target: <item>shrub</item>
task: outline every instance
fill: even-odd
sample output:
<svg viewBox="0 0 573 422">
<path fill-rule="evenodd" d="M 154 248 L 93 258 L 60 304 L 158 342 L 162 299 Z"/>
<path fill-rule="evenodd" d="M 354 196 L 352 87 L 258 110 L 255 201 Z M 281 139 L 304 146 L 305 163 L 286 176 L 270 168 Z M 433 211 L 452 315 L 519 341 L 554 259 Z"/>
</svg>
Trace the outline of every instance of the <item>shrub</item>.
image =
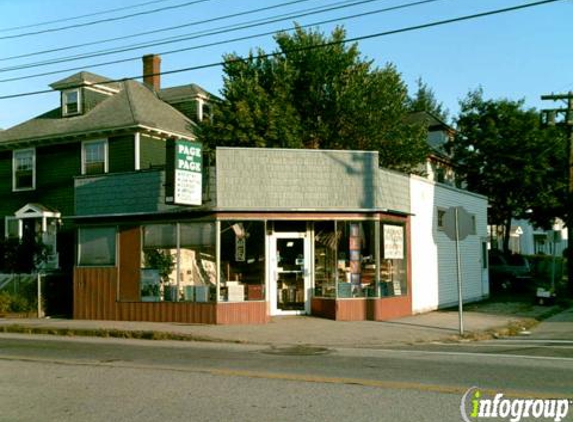
<svg viewBox="0 0 573 422">
<path fill-rule="evenodd" d="M 11 295 L 7 292 L 0 292 L 0 313 L 5 313 L 10 311 L 10 308 L 12 300 Z"/>
</svg>

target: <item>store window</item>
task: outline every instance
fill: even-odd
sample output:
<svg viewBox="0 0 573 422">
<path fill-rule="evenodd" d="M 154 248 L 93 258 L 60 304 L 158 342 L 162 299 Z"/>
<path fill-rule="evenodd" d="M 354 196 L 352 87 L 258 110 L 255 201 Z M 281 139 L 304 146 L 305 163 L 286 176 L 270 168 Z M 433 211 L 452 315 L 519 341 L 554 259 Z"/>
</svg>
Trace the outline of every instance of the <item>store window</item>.
<svg viewBox="0 0 573 422">
<path fill-rule="evenodd" d="M 108 173 L 108 143 L 107 139 L 100 139 L 102 140 L 87 141 L 82 143 L 82 174 L 87 175 Z"/>
<path fill-rule="evenodd" d="M 318 297 L 336 297 L 337 248 L 339 241 L 335 222 L 316 222 L 314 225 L 314 272 L 315 276 L 314 285 L 314 294 Z"/>
<path fill-rule="evenodd" d="M 372 221 L 364 221 L 362 222 L 337 222 L 337 230 L 338 242 L 337 253 L 338 287 L 337 292 L 339 298 L 376 297 L 376 259 L 375 236 L 375 223 Z"/>
<path fill-rule="evenodd" d="M 265 223 L 253 221 L 223 221 L 221 225 L 221 265 L 220 269 L 221 275 L 220 300 L 229 302 L 265 300 Z"/>
<path fill-rule="evenodd" d="M 403 296 L 407 295 L 406 247 L 405 230 L 403 225 L 389 224 L 381 224 L 381 254 L 380 277 L 380 294 L 382 297 L 397 296 Z"/>
<path fill-rule="evenodd" d="M 216 261 L 216 228 L 215 223 L 191 223 L 180 225 L 179 274 L 178 284 L 179 300 L 184 301 L 205 302 L 214 301 L 216 293 L 217 274 Z"/>
<path fill-rule="evenodd" d="M 148 302 L 162 301 L 171 302 L 189 301 L 198 302 L 209 302 L 214 300 L 215 296 L 217 275 L 216 269 L 215 223 L 190 223 L 186 224 L 158 224 L 143 226 L 142 266 L 141 273 L 141 300 Z"/>
<path fill-rule="evenodd" d="M 18 150 L 13 152 L 13 191 L 30 190 L 35 189 L 35 184 L 36 180 L 35 173 L 35 160 L 36 158 L 35 149 L 27 149 L 23 150 Z"/>
<path fill-rule="evenodd" d="M 83 228 L 79 229 L 78 238 L 79 242 L 78 253 L 78 266 L 114 266 L 116 262 L 116 237 L 117 229 L 114 227 L 94 227 L 92 228 Z"/>
</svg>

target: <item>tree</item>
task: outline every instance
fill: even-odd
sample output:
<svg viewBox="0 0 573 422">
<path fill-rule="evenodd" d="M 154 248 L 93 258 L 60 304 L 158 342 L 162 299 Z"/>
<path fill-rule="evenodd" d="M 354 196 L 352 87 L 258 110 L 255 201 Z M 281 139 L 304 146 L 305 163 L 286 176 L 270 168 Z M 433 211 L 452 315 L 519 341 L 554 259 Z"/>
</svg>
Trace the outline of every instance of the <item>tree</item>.
<svg viewBox="0 0 573 422">
<path fill-rule="evenodd" d="M 458 166 L 458 174 L 467 184 L 469 189 L 487 196 L 490 202 L 489 223 L 504 226 L 504 250 L 508 250 L 511 222 L 512 218 L 526 218 L 540 225 L 547 226 L 558 214 L 563 180 L 560 175 L 563 171 L 560 163 L 565 150 L 563 136 L 556 131 L 541 130 L 539 113 L 533 109 L 524 109 L 524 100 L 514 101 L 506 99 L 496 100 L 483 100 L 483 90 L 479 89 L 469 93 L 465 99 L 460 102 L 461 109 L 457 121 L 457 133 L 451 145 L 454 160 Z"/>
<path fill-rule="evenodd" d="M 223 145 L 231 146 L 376 150 L 380 152 L 380 165 L 404 171 L 413 170 L 425 159 L 428 151 L 426 143 L 426 129 L 420 125 L 406 123 L 405 118 L 408 112 L 407 89 L 395 67 L 389 64 L 380 70 L 361 57 L 356 44 L 347 46 L 343 42 L 347 33 L 341 28 L 336 28 L 329 37 L 317 31 L 306 31 L 298 26 L 293 34 L 279 33 L 274 37 L 278 47 L 271 55 L 259 50 L 244 60 L 234 55 L 225 56 L 223 98 L 213 109 L 213 119 L 202 124 L 201 138 L 209 146 Z"/>
<path fill-rule="evenodd" d="M 416 82 L 417 86 L 417 90 L 413 97 L 409 98 L 409 103 L 408 105 L 411 112 L 421 112 L 423 111 L 431 113 L 445 122 L 448 117 L 448 111 L 444 108 L 443 104 L 436 99 L 434 91 L 419 77 Z"/>
</svg>

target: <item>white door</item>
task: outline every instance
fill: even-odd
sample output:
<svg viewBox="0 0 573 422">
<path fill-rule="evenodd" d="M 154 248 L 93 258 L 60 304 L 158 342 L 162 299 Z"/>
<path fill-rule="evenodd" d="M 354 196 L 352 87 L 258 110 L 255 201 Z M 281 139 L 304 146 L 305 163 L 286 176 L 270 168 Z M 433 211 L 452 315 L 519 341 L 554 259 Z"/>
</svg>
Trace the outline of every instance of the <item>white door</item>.
<svg viewBox="0 0 573 422">
<path fill-rule="evenodd" d="M 293 315 L 310 313 L 310 291 L 311 287 L 310 278 L 310 241 L 306 233 L 274 233 L 270 240 L 270 298 L 272 315 Z"/>
</svg>

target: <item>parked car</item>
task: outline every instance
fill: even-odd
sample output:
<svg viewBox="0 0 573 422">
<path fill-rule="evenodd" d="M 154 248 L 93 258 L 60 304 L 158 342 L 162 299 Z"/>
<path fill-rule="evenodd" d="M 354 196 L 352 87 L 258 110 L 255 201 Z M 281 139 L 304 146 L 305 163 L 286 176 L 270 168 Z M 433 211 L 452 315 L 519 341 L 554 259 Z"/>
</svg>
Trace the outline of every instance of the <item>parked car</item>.
<svg viewBox="0 0 573 422">
<path fill-rule="evenodd" d="M 531 269 L 529 262 L 526 257 L 518 254 L 506 254 L 496 251 L 490 251 L 489 256 L 489 268 L 490 284 L 493 290 L 504 291 L 512 290 L 513 291 L 522 291 L 533 287 Z"/>
</svg>

